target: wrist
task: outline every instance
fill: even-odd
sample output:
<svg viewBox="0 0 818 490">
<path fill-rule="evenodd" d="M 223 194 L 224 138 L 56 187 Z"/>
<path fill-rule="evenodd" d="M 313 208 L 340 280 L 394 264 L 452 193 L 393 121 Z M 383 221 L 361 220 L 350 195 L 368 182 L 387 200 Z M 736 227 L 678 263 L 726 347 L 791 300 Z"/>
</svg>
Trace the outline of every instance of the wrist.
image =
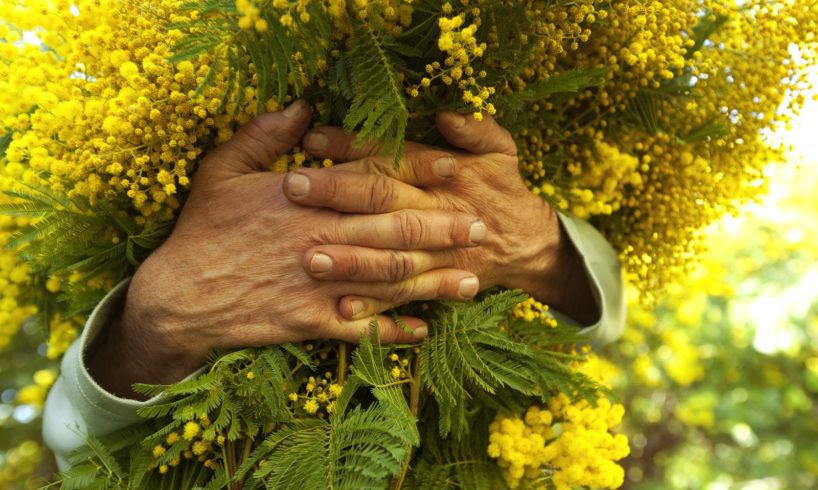
<svg viewBox="0 0 818 490">
<path fill-rule="evenodd" d="M 524 207 L 528 212 L 525 219 L 521 224 L 521 237 L 515 245 L 515 253 L 507 255 L 512 259 L 502 267 L 506 279 L 502 285 L 509 288 L 522 289 L 532 295 L 533 289 L 540 290 L 542 285 L 538 283 L 553 284 L 557 278 L 557 272 L 558 257 L 564 244 L 564 239 L 556 212 L 544 200 L 532 195 L 531 202 Z"/>
<path fill-rule="evenodd" d="M 537 217 L 532 223 L 526 243 L 526 252 L 513 268 L 505 287 L 521 289 L 539 301 L 565 314 L 582 325 L 591 325 L 599 320 L 600 313 L 583 260 L 561 223 L 556 211 L 540 198 L 533 196 L 539 203 L 532 206 Z"/>
<path fill-rule="evenodd" d="M 179 381 L 199 367 L 206 359 L 207 352 L 194 352 L 191 347 L 195 344 L 178 341 L 172 333 L 176 329 L 169 328 L 150 306 L 150 292 L 145 289 L 145 272 L 141 267 L 132 279 L 126 297 L 118 309 L 118 313 L 100 332 L 93 345 L 89 347 L 85 361 L 89 374 L 103 389 L 118 397 L 142 400 L 146 398 L 133 391 L 132 385 L 137 383 L 156 384 L 169 384 Z"/>
</svg>

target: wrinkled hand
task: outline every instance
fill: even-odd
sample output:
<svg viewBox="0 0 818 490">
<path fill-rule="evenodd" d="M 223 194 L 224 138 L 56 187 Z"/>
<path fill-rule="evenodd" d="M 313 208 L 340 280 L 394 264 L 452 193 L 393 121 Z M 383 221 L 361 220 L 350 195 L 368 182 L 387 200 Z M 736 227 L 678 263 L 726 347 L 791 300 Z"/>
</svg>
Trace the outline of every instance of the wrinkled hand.
<svg viewBox="0 0 818 490">
<path fill-rule="evenodd" d="M 388 274 L 387 280 L 400 282 L 406 288 L 420 287 L 415 281 L 405 280 L 419 268 L 426 269 L 430 266 L 468 270 L 478 275 L 482 290 L 498 285 L 510 288 L 519 288 L 585 324 L 596 322 L 598 312 L 581 259 L 561 228 L 555 210 L 528 190 L 519 174 L 516 144 L 510 134 L 487 115 L 480 121 L 454 113 L 440 113 L 437 119 L 438 128 L 449 144 L 464 151 L 442 149 L 408 142 L 400 169 L 392 170 L 392 156 L 383 156 L 375 145 L 355 147 L 354 138 L 339 128 L 319 128 L 308 133 L 302 145 L 314 156 L 345 163 L 332 167 L 332 171 L 300 169 L 294 173 L 309 182 L 309 193 L 298 194 L 285 190 L 290 200 L 299 204 L 357 213 L 382 213 L 410 209 L 433 209 L 454 211 L 477 216 L 485 223 L 487 235 L 478 247 L 402 254 L 392 267 L 385 269 L 364 255 L 349 257 L 350 249 L 320 244 L 306 254 L 322 254 L 344 263 L 353 263 L 354 275 L 347 268 L 329 273 L 312 273 L 318 279 L 346 281 L 379 269 Z M 402 298 L 412 296 L 411 291 L 404 291 L 402 295 L 388 298 L 351 294 L 342 299 L 339 308 L 347 319 L 360 319 L 403 303 Z M 427 187 L 416 169 L 436 168 L 452 176 L 442 184 Z M 422 248 L 420 241 L 438 232 L 420 227 L 416 248 Z"/>
<path fill-rule="evenodd" d="M 384 210 L 372 217 L 292 204 L 281 192 L 286 176 L 263 171 L 272 161 L 292 148 L 302 137 L 311 119 L 306 104 L 298 102 L 281 112 L 262 115 L 238 131 L 230 141 L 210 153 L 197 171 L 189 197 L 169 239 L 142 264 L 132 279 L 122 314 L 94 347 L 87 362 L 92 375 L 103 387 L 116 394 L 134 397 L 130 387 L 133 382 L 166 383 L 177 381 L 203 364 L 209 351 L 218 348 L 236 348 L 326 338 L 357 342 L 368 327 L 371 315 L 357 315 L 353 321 L 338 313 L 338 298 L 351 294 L 383 301 L 406 301 L 434 298 L 469 298 L 478 292 L 477 279 L 472 273 L 417 258 L 414 269 L 398 275 L 368 274 L 353 267 L 341 270 L 338 264 L 324 275 L 343 273 L 335 282 L 315 279 L 329 268 L 326 258 L 303 252 L 330 242 L 334 256 L 362 256 L 376 268 L 391 269 L 399 258 L 414 248 L 432 251 L 477 245 L 486 226 L 471 214 L 454 210 Z M 426 326 L 418 318 L 401 318 L 414 332 L 404 332 L 390 316 L 378 317 L 383 342 L 409 342 L 426 337 Z M 451 178 L 437 174 L 432 166 L 418 169 L 418 183 L 433 185 Z M 335 192 L 332 199 L 339 209 L 354 208 L 357 195 L 342 196 Z M 366 195 L 376 195 L 377 178 L 362 176 L 371 180 L 359 183 L 355 190 Z M 296 175 L 286 180 L 290 196 L 307 189 Z M 315 196 L 317 188 L 311 188 L 308 195 Z"/>
</svg>

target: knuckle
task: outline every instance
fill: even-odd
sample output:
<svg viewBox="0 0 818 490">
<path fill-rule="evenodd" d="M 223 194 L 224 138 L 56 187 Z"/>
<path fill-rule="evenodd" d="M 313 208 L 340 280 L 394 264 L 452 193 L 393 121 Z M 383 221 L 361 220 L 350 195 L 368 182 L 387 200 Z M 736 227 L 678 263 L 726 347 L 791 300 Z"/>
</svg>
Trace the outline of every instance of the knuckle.
<svg viewBox="0 0 818 490">
<path fill-rule="evenodd" d="M 453 217 L 448 220 L 448 234 L 446 235 L 450 240 L 450 244 L 470 244 L 470 228 L 471 224 L 466 222 L 466 220 L 460 217 Z"/>
<path fill-rule="evenodd" d="M 336 223 L 334 224 L 327 224 L 323 226 L 316 226 L 312 234 L 315 243 L 320 244 L 329 244 L 344 243 L 343 236 L 340 225 Z"/>
<path fill-rule="evenodd" d="M 364 164 L 370 174 L 384 174 L 386 170 L 382 164 L 382 160 L 372 156 L 368 156 L 363 159 Z"/>
<path fill-rule="evenodd" d="M 458 283 L 452 278 L 447 278 L 445 275 L 440 277 L 436 278 L 436 294 L 435 292 L 437 298 L 457 298 L 457 289 Z"/>
<path fill-rule="evenodd" d="M 345 274 L 351 278 L 360 278 L 366 275 L 366 263 L 365 259 L 356 254 L 350 254 L 344 256 L 341 260 L 341 269 Z"/>
<path fill-rule="evenodd" d="M 423 221 L 415 212 L 404 210 L 395 213 L 395 224 L 397 233 L 406 249 L 418 249 L 423 242 L 425 237 L 425 229 Z"/>
<path fill-rule="evenodd" d="M 272 160 L 274 156 L 270 150 L 269 142 L 270 136 L 262 123 L 256 118 L 248 122 L 243 129 L 244 139 L 237 141 L 237 143 L 245 153 L 258 160 L 266 159 L 267 160 Z"/>
<path fill-rule="evenodd" d="M 412 276 L 414 272 L 414 262 L 409 254 L 395 251 L 389 252 L 387 270 L 388 280 L 392 282 L 402 281 Z"/>
<path fill-rule="evenodd" d="M 416 285 L 414 281 L 404 281 L 397 284 L 390 298 L 392 302 L 402 304 L 410 301 L 415 295 Z"/>
<path fill-rule="evenodd" d="M 328 172 L 315 172 L 315 175 L 311 175 L 311 179 L 317 184 L 321 183 L 321 191 L 314 193 L 322 198 L 327 202 L 332 203 L 336 203 L 342 200 L 344 187 L 341 181 L 341 176 L 336 173 Z"/>
<path fill-rule="evenodd" d="M 369 187 L 369 202 L 371 211 L 376 212 L 384 212 L 391 208 L 397 199 L 397 194 L 395 186 L 388 180 L 384 178 L 376 178 Z"/>
</svg>

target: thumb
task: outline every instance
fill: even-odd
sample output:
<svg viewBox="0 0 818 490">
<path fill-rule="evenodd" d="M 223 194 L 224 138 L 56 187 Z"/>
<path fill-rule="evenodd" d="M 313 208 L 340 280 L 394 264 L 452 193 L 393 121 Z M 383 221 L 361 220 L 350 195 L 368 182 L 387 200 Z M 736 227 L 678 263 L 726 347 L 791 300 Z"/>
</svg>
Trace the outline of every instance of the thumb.
<svg viewBox="0 0 818 490">
<path fill-rule="evenodd" d="M 229 141 L 216 149 L 204 171 L 222 173 L 221 177 L 236 176 L 256 172 L 266 171 L 275 160 L 289 151 L 299 142 L 309 126 L 311 113 L 308 104 L 302 100 L 298 100 L 282 111 L 261 114 L 242 126 Z"/>
<path fill-rule="evenodd" d="M 494 118 L 484 112 L 482 120 L 478 120 L 471 116 L 452 112 L 438 113 L 436 119 L 437 127 L 448 143 L 470 153 L 477 154 L 500 153 L 511 156 L 517 156 L 517 147 L 510 133 L 496 122 Z"/>
</svg>

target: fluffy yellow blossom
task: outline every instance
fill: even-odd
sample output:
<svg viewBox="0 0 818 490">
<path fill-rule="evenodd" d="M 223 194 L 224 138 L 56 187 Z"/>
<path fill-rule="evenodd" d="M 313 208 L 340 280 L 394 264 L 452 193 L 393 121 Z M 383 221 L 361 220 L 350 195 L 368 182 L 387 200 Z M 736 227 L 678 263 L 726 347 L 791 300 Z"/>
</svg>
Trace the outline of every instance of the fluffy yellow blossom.
<svg viewBox="0 0 818 490">
<path fill-rule="evenodd" d="M 7 345 L 23 323 L 25 319 L 37 313 L 37 308 L 24 300 L 23 294 L 27 286 L 31 283 L 30 270 L 26 264 L 20 262 L 16 252 L 4 248 L 0 253 L 0 350 Z M 0 246 L 5 246 L 6 241 L 18 224 L 15 220 L 0 215 Z"/>
<path fill-rule="evenodd" d="M 183 438 L 188 441 L 192 440 L 199 434 L 200 430 L 200 426 L 196 422 L 190 421 L 185 424 L 183 428 Z"/>
<path fill-rule="evenodd" d="M 83 318 L 73 318 L 69 320 L 63 320 L 59 315 L 55 315 L 50 322 L 50 326 L 47 352 L 46 354 L 49 359 L 56 360 L 66 352 L 78 335 L 83 322 Z"/>
<path fill-rule="evenodd" d="M 167 436 L 165 440 L 166 444 L 171 445 L 175 443 L 180 440 L 180 435 L 176 432 L 172 432 L 167 435 Z"/>
<path fill-rule="evenodd" d="M 49 389 L 56 379 L 56 373 L 48 369 L 36 371 L 33 376 L 33 383 L 22 387 L 18 392 L 16 398 L 16 403 L 32 405 L 38 408 L 42 408 Z"/>
<path fill-rule="evenodd" d="M 624 482 L 624 471 L 616 462 L 629 454 L 628 442 L 624 435 L 613 435 L 609 430 L 620 423 L 624 410 L 621 405 L 613 405 L 605 398 L 599 399 L 595 408 L 585 400 L 573 403 L 564 395 L 560 394 L 552 399 L 546 408 L 530 407 L 523 418 L 509 418 L 499 414 L 490 426 L 488 454 L 497 459 L 511 488 L 517 488 L 527 480 L 548 475 L 556 488 L 561 490 L 581 487 L 602 488 L 618 488 Z"/>
<path fill-rule="evenodd" d="M 545 325 L 553 328 L 557 326 L 557 320 L 550 314 L 548 306 L 541 303 L 530 297 L 517 305 L 515 307 L 512 311 L 513 317 L 520 318 L 527 322 L 532 322 L 536 320 Z"/>
<path fill-rule="evenodd" d="M 316 413 L 320 407 L 317 401 L 312 399 L 306 401 L 303 406 L 304 409 L 307 413 L 312 414 Z"/>
<path fill-rule="evenodd" d="M 235 117 L 215 116 L 214 112 L 224 87 L 226 72 L 218 73 L 216 83 L 199 97 L 193 97 L 196 88 L 209 69 L 207 56 L 175 65 L 167 61 L 173 44 L 182 33 L 165 28 L 167 22 L 184 21 L 176 1 L 152 2 L 150 10 L 124 5 L 120 9 L 90 1 L 75 2 L 77 16 L 67 9 L 53 9 L 40 1 L 29 2 L 4 12 L 4 20 L 12 25 L 39 26 L 49 32 L 49 51 L 26 45 L 0 53 L 0 71 L 9 74 L 0 85 L 0 122 L 14 130 L 6 156 L 8 166 L 20 165 L 23 172 L 49 172 L 48 182 L 54 190 L 95 198 L 113 194 L 127 195 L 138 212 L 151 219 L 168 219 L 180 204 L 176 193 L 189 187 L 188 175 L 203 150 L 202 145 L 215 133 L 227 135 L 234 124 L 249 120 L 254 113 L 255 95 L 247 91 Z M 28 113 L 33 106 L 37 108 L 22 120 L 19 115 Z M 10 94 L 22 94 L 13 102 Z M 160 173 L 170 178 L 159 179 Z"/>
<path fill-rule="evenodd" d="M 152 451 L 152 456 L 153 454 L 154 458 L 158 458 L 165 454 L 166 450 L 165 446 L 160 445 L 158 445 L 154 447 Z"/>
<path fill-rule="evenodd" d="M 196 441 L 192 444 L 191 449 L 193 454 L 199 456 L 205 453 L 210 450 L 211 446 L 211 442 L 201 441 Z"/>
</svg>

